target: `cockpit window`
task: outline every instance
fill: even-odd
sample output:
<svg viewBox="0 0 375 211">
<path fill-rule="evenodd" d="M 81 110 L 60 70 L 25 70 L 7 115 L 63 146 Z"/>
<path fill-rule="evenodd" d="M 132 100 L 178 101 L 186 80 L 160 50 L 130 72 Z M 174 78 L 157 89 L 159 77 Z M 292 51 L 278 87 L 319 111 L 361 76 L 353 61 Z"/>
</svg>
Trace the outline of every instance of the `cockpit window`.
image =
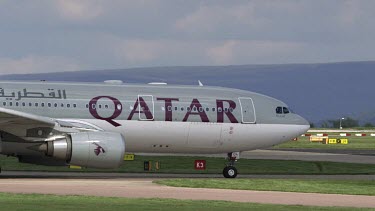
<svg viewBox="0 0 375 211">
<path fill-rule="evenodd" d="M 289 109 L 287 107 L 283 107 L 283 113 L 286 114 L 290 113 Z"/>
<path fill-rule="evenodd" d="M 276 114 L 288 114 L 292 112 L 286 107 L 282 107 L 280 106 L 276 108 Z"/>
</svg>

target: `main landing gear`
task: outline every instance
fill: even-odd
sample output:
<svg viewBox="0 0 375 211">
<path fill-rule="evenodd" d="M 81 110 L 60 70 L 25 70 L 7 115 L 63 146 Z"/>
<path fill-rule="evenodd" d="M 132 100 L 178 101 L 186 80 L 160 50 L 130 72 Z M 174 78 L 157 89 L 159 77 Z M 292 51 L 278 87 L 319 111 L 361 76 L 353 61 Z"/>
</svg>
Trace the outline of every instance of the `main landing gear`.
<svg viewBox="0 0 375 211">
<path fill-rule="evenodd" d="M 237 170 L 234 166 L 235 163 L 239 157 L 239 152 L 234 152 L 232 153 L 228 153 L 227 156 L 228 163 L 226 167 L 223 170 L 223 176 L 226 178 L 236 178 L 237 174 Z"/>
</svg>

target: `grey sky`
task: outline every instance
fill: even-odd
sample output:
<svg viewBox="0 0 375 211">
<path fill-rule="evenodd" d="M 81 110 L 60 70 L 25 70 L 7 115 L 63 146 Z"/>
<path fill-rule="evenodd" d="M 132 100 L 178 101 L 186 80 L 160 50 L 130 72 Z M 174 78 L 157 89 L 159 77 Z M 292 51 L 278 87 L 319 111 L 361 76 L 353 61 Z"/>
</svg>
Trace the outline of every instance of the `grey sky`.
<svg viewBox="0 0 375 211">
<path fill-rule="evenodd" d="M 257 64 L 327 62 L 343 61 L 375 60 L 375 1 L 313 0 L 307 1 L 234 1 L 219 0 L 205 1 L 193 1 L 173 0 L 167 1 L 147 0 L 104 0 L 36 0 L 32 1 L 12 0 L 0 0 L 0 74 L 48 72 L 96 69 L 107 69 L 152 66 L 204 65 Z"/>
</svg>

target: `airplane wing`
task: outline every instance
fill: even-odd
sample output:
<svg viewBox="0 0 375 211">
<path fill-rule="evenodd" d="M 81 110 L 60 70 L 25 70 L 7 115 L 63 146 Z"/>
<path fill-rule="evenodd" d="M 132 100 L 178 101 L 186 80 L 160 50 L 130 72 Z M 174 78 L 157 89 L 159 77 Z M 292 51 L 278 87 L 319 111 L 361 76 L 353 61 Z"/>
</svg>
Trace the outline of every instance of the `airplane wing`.
<svg viewBox="0 0 375 211">
<path fill-rule="evenodd" d="M 13 110 L 4 108 L 0 108 L 0 128 L 11 126 L 19 126 L 28 125 L 26 126 L 37 125 L 53 127 L 54 126 L 56 122 L 54 119 L 46 117 L 39 116 L 23 112 Z"/>
<path fill-rule="evenodd" d="M 19 141 L 21 137 L 21 139 L 26 142 L 33 141 L 39 141 L 44 140 L 49 137 L 55 135 L 62 135 L 60 134 L 79 132 L 83 130 L 101 130 L 85 123 L 80 122 L 80 123 L 51 118 L 27 113 L 4 108 L 0 108 L 0 129 L 2 141 Z"/>
</svg>

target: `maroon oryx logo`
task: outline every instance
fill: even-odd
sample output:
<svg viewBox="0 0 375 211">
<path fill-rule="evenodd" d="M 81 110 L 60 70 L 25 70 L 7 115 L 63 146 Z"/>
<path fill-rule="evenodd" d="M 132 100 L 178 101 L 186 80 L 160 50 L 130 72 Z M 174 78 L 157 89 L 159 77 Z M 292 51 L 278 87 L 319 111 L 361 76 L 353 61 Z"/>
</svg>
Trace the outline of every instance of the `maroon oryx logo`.
<svg viewBox="0 0 375 211">
<path fill-rule="evenodd" d="M 100 153 L 105 153 L 105 151 L 103 147 L 96 143 L 92 143 L 97 146 L 94 150 L 94 151 L 97 157 Z"/>
</svg>

